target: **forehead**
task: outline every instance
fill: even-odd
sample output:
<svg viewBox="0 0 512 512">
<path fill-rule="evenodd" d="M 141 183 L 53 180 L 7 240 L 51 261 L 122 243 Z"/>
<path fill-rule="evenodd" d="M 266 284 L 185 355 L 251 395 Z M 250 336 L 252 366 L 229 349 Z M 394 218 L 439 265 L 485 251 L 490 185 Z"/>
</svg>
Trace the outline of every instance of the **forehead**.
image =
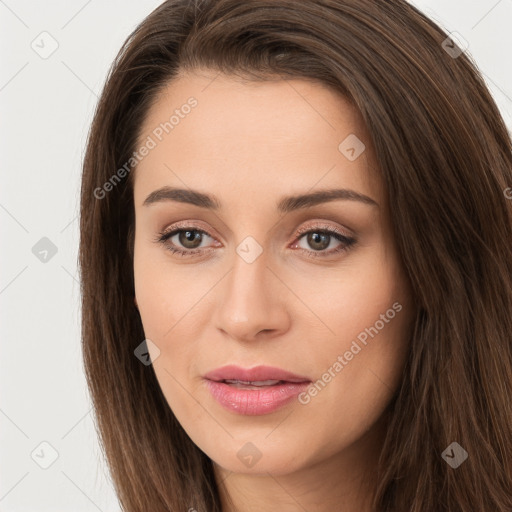
<svg viewBox="0 0 512 512">
<path fill-rule="evenodd" d="M 219 196 L 231 192 L 248 196 L 263 191 L 269 196 L 332 186 L 347 186 L 372 195 L 377 200 L 382 199 L 382 185 L 375 170 L 375 163 L 366 127 L 357 109 L 338 93 L 319 83 L 299 79 L 263 81 L 247 81 L 235 76 L 203 71 L 182 74 L 163 89 L 148 111 L 140 131 L 138 148 L 150 141 L 151 150 L 139 162 L 135 171 L 135 202 L 139 205 L 154 188 L 166 185 L 217 190 Z"/>
</svg>

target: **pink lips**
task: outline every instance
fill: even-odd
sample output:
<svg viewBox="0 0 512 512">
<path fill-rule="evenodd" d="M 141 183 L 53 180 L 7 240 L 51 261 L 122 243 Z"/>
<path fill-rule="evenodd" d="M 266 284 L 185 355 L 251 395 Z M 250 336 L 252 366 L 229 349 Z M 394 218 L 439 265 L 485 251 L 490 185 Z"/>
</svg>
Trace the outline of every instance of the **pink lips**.
<svg viewBox="0 0 512 512">
<path fill-rule="evenodd" d="M 246 369 L 232 365 L 228 365 L 209 372 L 203 376 L 206 380 L 207 386 L 212 395 L 222 406 L 231 411 L 247 415 L 258 415 L 270 413 L 290 402 L 293 398 L 306 389 L 311 381 L 306 377 L 294 374 L 276 367 L 262 366 Z M 226 381 L 241 381 L 239 382 L 224 382 Z"/>
</svg>

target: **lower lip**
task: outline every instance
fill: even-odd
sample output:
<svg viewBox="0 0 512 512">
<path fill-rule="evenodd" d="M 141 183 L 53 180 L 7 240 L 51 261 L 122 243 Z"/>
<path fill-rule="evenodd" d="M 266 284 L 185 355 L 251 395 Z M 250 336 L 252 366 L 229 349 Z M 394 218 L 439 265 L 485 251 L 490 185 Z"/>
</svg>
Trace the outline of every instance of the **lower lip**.
<svg viewBox="0 0 512 512">
<path fill-rule="evenodd" d="M 207 379 L 206 383 L 213 397 L 224 407 L 229 410 L 240 414 L 249 415 L 261 415 L 271 413 L 287 404 L 295 397 L 307 388 L 311 383 L 307 382 L 293 383 L 289 382 L 278 384 L 271 386 L 262 386 L 261 389 L 242 389 L 226 383 L 213 381 Z"/>
</svg>

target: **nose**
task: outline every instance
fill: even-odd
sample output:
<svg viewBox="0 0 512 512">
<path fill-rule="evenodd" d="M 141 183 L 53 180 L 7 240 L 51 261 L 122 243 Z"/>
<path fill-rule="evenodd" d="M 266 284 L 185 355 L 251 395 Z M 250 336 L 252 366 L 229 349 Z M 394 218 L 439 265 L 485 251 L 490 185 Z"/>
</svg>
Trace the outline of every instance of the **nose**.
<svg viewBox="0 0 512 512">
<path fill-rule="evenodd" d="M 247 341 L 271 338 L 281 335 L 289 328 L 290 318 L 285 302 L 291 293 L 273 269 L 269 268 L 267 259 L 263 253 L 254 261 L 249 263 L 235 253 L 233 268 L 225 278 L 221 288 L 214 319 L 216 327 L 235 340 Z"/>
</svg>

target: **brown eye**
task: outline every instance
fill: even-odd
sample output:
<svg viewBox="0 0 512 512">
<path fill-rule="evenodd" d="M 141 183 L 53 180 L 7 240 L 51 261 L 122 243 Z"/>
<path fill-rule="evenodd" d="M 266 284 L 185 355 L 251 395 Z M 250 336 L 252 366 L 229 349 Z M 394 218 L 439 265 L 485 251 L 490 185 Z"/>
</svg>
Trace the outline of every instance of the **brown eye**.
<svg viewBox="0 0 512 512">
<path fill-rule="evenodd" d="M 356 239 L 352 237 L 347 236 L 335 228 L 331 227 L 318 226 L 306 230 L 304 228 L 298 232 L 297 242 L 292 245 L 292 248 L 305 252 L 308 257 L 328 257 L 347 250 L 356 243 Z M 163 244 L 168 251 L 183 257 L 195 255 L 212 249 L 212 246 L 200 247 L 205 237 L 216 240 L 203 230 L 190 226 L 184 226 L 160 233 L 155 241 Z M 307 248 L 300 245 L 302 239 L 306 240 Z M 334 243 L 335 247 L 328 251 L 327 249 Z M 337 240 L 339 243 L 337 247 L 335 243 Z"/>
<path fill-rule="evenodd" d="M 203 233 L 198 230 L 180 230 L 178 233 L 178 240 L 180 244 L 184 247 L 188 249 L 195 249 L 199 247 L 202 240 Z"/>
<path fill-rule="evenodd" d="M 330 245 L 331 235 L 325 233 L 317 232 L 311 232 L 306 235 L 307 242 L 313 249 L 319 251 L 324 250 Z"/>
<path fill-rule="evenodd" d="M 203 241 L 205 236 L 214 239 L 204 231 L 193 227 L 185 227 L 183 228 L 178 228 L 165 232 L 160 233 L 155 241 L 163 244 L 167 250 L 181 256 L 189 256 L 203 251 L 201 244 Z"/>
<path fill-rule="evenodd" d="M 328 257 L 346 250 L 356 243 L 356 239 L 352 237 L 347 236 L 335 228 L 320 226 L 316 228 L 305 229 L 299 230 L 298 242 L 291 246 L 305 252 L 311 257 Z M 340 242 L 337 247 L 331 250 L 327 250 L 334 240 Z M 305 239 L 307 247 L 299 245 L 301 239 Z"/>
</svg>

